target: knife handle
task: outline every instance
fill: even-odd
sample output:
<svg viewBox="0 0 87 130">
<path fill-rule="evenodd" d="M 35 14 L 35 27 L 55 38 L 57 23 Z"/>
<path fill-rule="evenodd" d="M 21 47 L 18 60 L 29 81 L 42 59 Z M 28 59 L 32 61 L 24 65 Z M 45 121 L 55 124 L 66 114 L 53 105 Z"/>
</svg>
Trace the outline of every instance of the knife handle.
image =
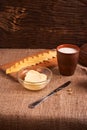
<svg viewBox="0 0 87 130">
<path fill-rule="evenodd" d="M 68 81 L 59 87 L 55 89 L 47 95 L 44 97 L 43 97 L 40 99 L 36 101 L 31 104 L 30 103 L 28 107 L 31 108 L 33 108 L 38 105 L 49 97 L 51 96 L 58 91 L 59 91 L 68 86 L 71 82 L 72 81 Z"/>
</svg>

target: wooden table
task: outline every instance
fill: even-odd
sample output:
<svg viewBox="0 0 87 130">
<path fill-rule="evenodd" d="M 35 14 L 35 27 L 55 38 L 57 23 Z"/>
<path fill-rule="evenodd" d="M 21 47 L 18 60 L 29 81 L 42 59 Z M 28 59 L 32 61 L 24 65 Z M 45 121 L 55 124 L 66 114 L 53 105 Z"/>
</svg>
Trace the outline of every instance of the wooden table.
<svg viewBox="0 0 87 130">
<path fill-rule="evenodd" d="M 35 92 L 36 91 L 30 91 L 24 88 L 17 82 L 8 77 L 8 76 L 0 71 L 0 130 L 51 130 L 79 130 L 87 130 L 87 73 L 86 68 L 82 67 L 83 66 L 78 65 L 76 69 L 75 74 L 72 76 L 63 76 L 59 75 L 57 67 L 52 68 L 53 76 L 51 81 L 43 90 Z M 17 60 L 23 57 L 28 56 L 42 50 L 43 49 L 0 49 L 0 64 L 3 64 L 8 63 L 12 61 Z M 54 89 L 65 82 L 65 81 L 70 80 L 73 82 L 68 87 L 57 93 L 41 104 L 34 109 L 30 109 L 29 110 L 28 105 L 34 101 L 46 95 Z"/>
</svg>

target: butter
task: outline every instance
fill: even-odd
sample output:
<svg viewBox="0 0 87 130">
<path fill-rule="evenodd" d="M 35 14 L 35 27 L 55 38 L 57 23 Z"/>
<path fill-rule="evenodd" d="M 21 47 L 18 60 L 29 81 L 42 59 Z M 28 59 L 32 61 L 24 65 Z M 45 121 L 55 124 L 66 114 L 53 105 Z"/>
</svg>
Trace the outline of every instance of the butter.
<svg viewBox="0 0 87 130">
<path fill-rule="evenodd" d="M 40 73 L 37 71 L 33 70 L 29 70 L 26 74 L 25 79 L 24 77 L 24 81 L 29 82 L 34 82 L 32 83 L 36 82 L 34 83 L 46 81 L 47 77 L 45 74 L 41 73 Z"/>
</svg>

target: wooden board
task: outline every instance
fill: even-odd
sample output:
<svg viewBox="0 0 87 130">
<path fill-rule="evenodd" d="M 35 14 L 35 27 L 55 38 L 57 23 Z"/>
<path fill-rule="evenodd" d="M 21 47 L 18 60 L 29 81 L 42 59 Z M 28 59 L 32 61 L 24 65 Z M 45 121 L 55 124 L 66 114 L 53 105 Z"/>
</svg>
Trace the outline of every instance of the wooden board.
<svg viewBox="0 0 87 130">
<path fill-rule="evenodd" d="M 16 1 L 8 0 L 1 0 L 0 3 L 0 47 L 9 48 L 54 48 L 60 43 L 71 43 L 81 45 L 84 43 L 87 43 L 87 1 L 85 0 L 59 0 L 32 0 L 34 1 L 26 0 L 21 1 L 15 0 Z"/>
</svg>

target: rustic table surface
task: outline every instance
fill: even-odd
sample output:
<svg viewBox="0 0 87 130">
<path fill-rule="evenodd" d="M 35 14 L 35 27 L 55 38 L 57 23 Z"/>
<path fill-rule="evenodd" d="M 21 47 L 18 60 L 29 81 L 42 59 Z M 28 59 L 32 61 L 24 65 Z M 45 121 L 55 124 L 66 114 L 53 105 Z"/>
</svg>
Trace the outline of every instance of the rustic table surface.
<svg viewBox="0 0 87 130">
<path fill-rule="evenodd" d="M 74 75 L 72 76 L 63 76 L 59 75 L 57 67 L 52 68 L 53 76 L 51 81 L 43 90 L 35 92 L 36 91 L 30 91 L 24 88 L 17 82 L 13 80 L 5 74 L 0 71 L 0 130 L 27 130 L 40 130 L 38 129 L 45 130 L 73 130 L 87 130 L 87 73 L 86 68 L 85 68 L 78 64 Z M 15 60 L 17 60 L 23 57 L 28 56 L 42 50 L 43 49 L 0 49 L 0 64 L 5 64 Z M 68 87 L 57 93 L 41 104 L 35 108 L 34 109 L 30 109 L 29 110 L 28 105 L 34 101 L 46 95 L 54 89 L 61 85 L 62 84 L 68 80 L 71 80 L 72 82 Z"/>
</svg>

